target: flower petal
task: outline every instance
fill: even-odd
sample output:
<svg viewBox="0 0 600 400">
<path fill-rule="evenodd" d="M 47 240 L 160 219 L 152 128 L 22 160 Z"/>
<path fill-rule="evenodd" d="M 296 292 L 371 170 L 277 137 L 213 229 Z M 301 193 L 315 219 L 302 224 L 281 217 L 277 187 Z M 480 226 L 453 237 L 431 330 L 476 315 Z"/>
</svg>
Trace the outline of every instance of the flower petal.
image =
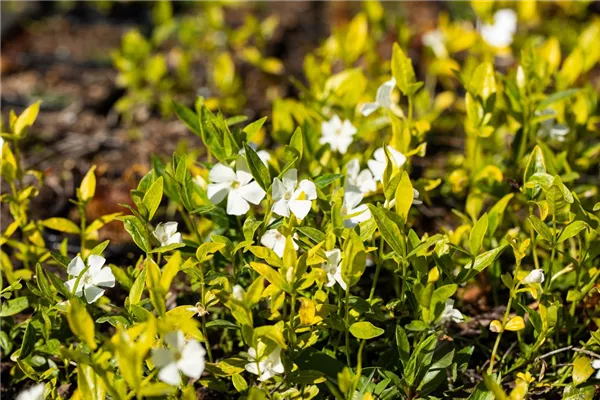
<svg viewBox="0 0 600 400">
<path fill-rule="evenodd" d="M 360 111 L 363 116 L 368 116 L 374 112 L 378 109 L 379 109 L 379 105 L 376 103 L 364 103 L 361 107 Z"/>
<path fill-rule="evenodd" d="M 248 202 L 243 198 L 240 195 L 236 190 L 229 192 L 227 203 L 227 214 L 232 215 L 243 215 L 247 213 L 250 207 Z"/>
<path fill-rule="evenodd" d="M 260 203 L 264 197 L 265 197 L 266 193 L 260 186 L 256 181 L 254 181 L 244 186 L 242 186 L 236 191 L 240 196 L 249 202 L 256 205 Z"/>
<path fill-rule="evenodd" d="M 233 169 L 232 168 L 221 163 L 217 163 L 213 167 L 209 173 L 209 181 L 217 183 L 230 183 L 236 181 L 237 177 Z"/>
<path fill-rule="evenodd" d="M 96 255 L 90 255 L 87 260 L 87 263 L 89 267 L 89 272 L 92 276 L 98 272 L 102 268 L 106 261 L 106 259 L 100 256 Z"/>
<path fill-rule="evenodd" d="M 272 206 L 272 211 L 278 215 L 285 217 L 289 217 L 289 213 L 290 211 L 289 206 L 289 202 L 286 200 L 282 198 L 274 203 L 273 208 Z"/>
<path fill-rule="evenodd" d="M 156 367 L 161 368 L 175 361 L 175 358 L 173 354 L 169 349 L 163 348 L 152 349 L 152 362 Z"/>
<path fill-rule="evenodd" d="M 344 204 L 348 210 L 353 209 L 358 206 L 361 202 L 364 196 L 362 192 L 355 187 L 349 186 L 344 193 Z"/>
<path fill-rule="evenodd" d="M 92 275 L 92 283 L 97 286 L 108 287 L 114 287 L 115 283 L 115 278 L 112 271 L 109 267 L 104 267 L 94 275 Z"/>
<path fill-rule="evenodd" d="M 301 220 L 305 218 L 310 211 L 312 205 L 312 201 L 308 200 L 290 200 L 288 204 L 290 210 L 297 218 Z"/>
<path fill-rule="evenodd" d="M 236 172 L 237 180 L 240 185 L 245 185 L 253 179 L 252 175 L 249 170 L 246 160 L 242 157 L 238 157 L 236 164 Z"/>
<path fill-rule="evenodd" d="M 277 201 L 283 198 L 283 197 L 285 193 L 285 189 L 284 185 L 280 179 L 276 177 L 273 180 L 272 188 L 271 188 L 273 200 Z"/>
<path fill-rule="evenodd" d="M 85 265 L 81 257 L 77 256 L 70 262 L 67 269 L 67 273 L 72 276 L 77 276 L 85 269 Z"/>
<path fill-rule="evenodd" d="M 158 376 L 159 379 L 164 382 L 171 385 L 177 386 L 181 383 L 181 379 L 177 365 L 174 361 L 160 369 Z"/>
<path fill-rule="evenodd" d="M 86 285 L 85 287 L 84 285 L 84 290 L 86 301 L 90 304 L 94 303 L 96 301 L 104 294 L 105 290 L 98 287 L 94 285 Z"/>
<path fill-rule="evenodd" d="M 347 176 L 348 180 L 352 181 L 350 183 L 355 182 L 359 175 L 360 169 L 360 163 L 358 158 L 354 158 L 348 162 L 346 166 Z"/>
<path fill-rule="evenodd" d="M 297 183 L 298 179 L 297 178 L 297 170 L 293 168 L 289 170 L 282 176 L 282 181 L 284 186 L 286 190 L 295 190 Z"/>
<path fill-rule="evenodd" d="M 185 338 L 183 332 L 179 331 L 175 331 L 177 332 L 170 332 L 164 336 L 164 341 L 170 348 L 175 349 L 179 351 L 182 350 L 185 344 Z"/>
<path fill-rule="evenodd" d="M 70 292 L 74 291 L 73 290 L 73 288 L 77 280 L 77 278 L 74 278 L 65 282 L 65 285 L 69 291 Z M 80 280 L 80 282 L 76 291 L 75 290 L 75 295 L 79 297 L 83 296 L 82 295 L 82 291 L 83 287 Z"/>
<path fill-rule="evenodd" d="M 312 181 L 305 179 L 300 182 L 298 186 L 298 190 L 294 193 L 294 198 L 297 198 L 296 192 L 297 194 L 300 190 L 301 191 L 306 195 L 304 199 L 307 200 L 314 200 L 317 198 L 316 187 L 314 183 Z"/>
<path fill-rule="evenodd" d="M 195 340 L 190 340 L 185 346 L 182 351 L 182 358 L 177 362 L 177 366 L 183 374 L 191 378 L 198 379 L 204 370 L 205 366 L 205 361 L 204 357 L 206 353 L 202 346 Z"/>
<path fill-rule="evenodd" d="M 230 191 L 230 183 L 218 183 L 216 184 L 209 184 L 207 188 L 207 196 L 212 204 L 218 204 L 222 202 Z"/>
</svg>

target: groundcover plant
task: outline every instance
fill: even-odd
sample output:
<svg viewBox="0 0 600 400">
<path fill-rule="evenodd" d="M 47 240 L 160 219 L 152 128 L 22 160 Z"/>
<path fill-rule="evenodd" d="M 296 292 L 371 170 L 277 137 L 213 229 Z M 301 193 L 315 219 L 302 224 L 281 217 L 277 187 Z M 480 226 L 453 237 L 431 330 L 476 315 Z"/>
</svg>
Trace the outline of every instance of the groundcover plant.
<svg viewBox="0 0 600 400">
<path fill-rule="evenodd" d="M 0 342 L 4 385 L 21 385 L 20 399 L 246 398 L 251 399 L 596 399 L 600 375 L 600 341 L 597 282 L 600 272 L 598 168 L 600 157 L 598 103 L 599 20 L 572 23 L 565 33 L 540 21 L 549 5 L 524 2 L 507 6 L 478 2 L 472 4 L 477 19 L 468 20 L 441 16 L 437 28 L 422 35 L 420 58 L 411 60 L 410 35 L 397 20 L 398 40 L 389 42 L 383 5 L 368 1 L 360 13 L 304 58 L 304 82 L 297 81 L 298 96 L 276 99 L 271 115 L 254 121 L 220 112 L 203 98 L 169 104 L 190 132 L 203 139 L 205 157 L 178 151 L 169 161 L 156 157 L 121 212 L 90 220 L 85 210 L 97 194 L 95 168 L 88 170 L 72 202 L 78 218 L 31 219 L 29 206 L 44 184 L 44 174 L 23 164 L 22 143 L 35 132 L 39 101 L 18 115 L 12 112 L 2 127 L 2 201 L 13 218 L 2 220 L 2 297 Z M 135 265 L 107 263 L 108 241 L 98 242 L 98 231 L 117 219 L 138 248 Z M 64 235 L 60 247 L 47 248 L 44 231 Z M 460 151 L 445 152 L 440 137 L 460 139 Z M 577 14 L 577 5 L 567 5 L 551 24 Z"/>
</svg>

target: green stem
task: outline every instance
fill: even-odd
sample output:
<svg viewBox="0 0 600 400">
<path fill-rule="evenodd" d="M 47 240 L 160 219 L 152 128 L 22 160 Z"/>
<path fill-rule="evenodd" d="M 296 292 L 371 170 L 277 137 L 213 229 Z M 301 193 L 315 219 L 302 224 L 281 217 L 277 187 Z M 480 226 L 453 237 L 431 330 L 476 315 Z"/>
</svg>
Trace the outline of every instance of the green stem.
<svg viewBox="0 0 600 400">
<path fill-rule="evenodd" d="M 548 269 L 548 276 L 545 282 L 544 293 L 549 291 L 552 279 L 554 259 L 555 259 L 557 241 L 556 222 L 556 214 L 554 211 L 552 215 L 553 234 L 552 245 L 552 249 L 549 268 Z"/>
<path fill-rule="evenodd" d="M 201 329 L 203 334 L 206 347 L 207 354 L 208 356 L 209 362 L 213 363 L 213 358 L 212 354 L 211 347 L 208 336 L 206 325 L 206 316 L 202 314 L 201 321 Z M 201 302 L 203 307 L 205 307 L 205 287 L 204 272 L 202 267 L 200 264 L 201 280 Z"/>
<path fill-rule="evenodd" d="M 532 254 L 534 261 L 535 269 L 540 269 L 538 257 L 537 253 L 537 249 L 534 234 L 534 229 L 532 224 L 531 223 L 529 224 L 530 228 L 530 240 L 532 248 Z M 531 206 L 529 208 L 529 214 L 533 216 L 533 210 Z"/>
<path fill-rule="evenodd" d="M 348 367 L 351 368 L 350 345 L 349 322 L 349 292 L 350 288 L 348 285 L 346 289 L 345 304 L 345 348 L 347 363 Z"/>
<path fill-rule="evenodd" d="M 383 259 L 383 254 L 384 240 L 382 236 L 380 239 L 379 252 L 379 254 L 377 262 L 375 274 L 369 296 L 368 301 L 370 303 L 374 296 L 378 279 L 383 262 L 382 257 Z"/>
<path fill-rule="evenodd" d="M 499 332 L 495 342 L 490 360 L 490 364 L 488 370 L 488 375 L 493 373 L 495 361 L 500 341 L 506 325 L 510 312 L 514 295 L 514 293 L 518 286 L 518 283 L 510 292 L 510 296 L 505 313 L 503 319 L 502 324 L 502 328 L 501 332 Z M 518 267 L 516 272 L 515 270 L 515 276 L 517 275 Z"/>
</svg>

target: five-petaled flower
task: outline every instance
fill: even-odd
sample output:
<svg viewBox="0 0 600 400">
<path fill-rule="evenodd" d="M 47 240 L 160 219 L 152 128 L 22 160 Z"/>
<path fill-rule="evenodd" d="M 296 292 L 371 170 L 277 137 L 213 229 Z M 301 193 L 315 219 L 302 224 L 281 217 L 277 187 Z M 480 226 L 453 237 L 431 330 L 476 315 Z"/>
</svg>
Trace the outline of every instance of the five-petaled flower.
<svg viewBox="0 0 600 400">
<path fill-rule="evenodd" d="M 295 215 L 298 219 L 302 220 L 310 211 L 312 205 L 312 201 L 317 198 L 316 187 L 312 181 L 305 179 L 298 183 L 297 174 L 297 169 L 290 169 L 283 175 L 281 180 L 278 178 L 274 178 L 272 186 L 272 197 L 275 202 L 272 207 L 272 211 L 281 216 L 286 217 L 290 217 L 290 212 Z"/>
<path fill-rule="evenodd" d="M 335 115 L 328 121 L 322 122 L 322 135 L 319 141 L 320 145 L 329 144 L 331 149 L 335 151 L 339 151 L 341 154 L 345 154 L 348 148 L 353 141 L 353 137 L 357 131 L 350 121 L 346 119 L 342 122 L 339 116 Z"/>
<path fill-rule="evenodd" d="M 286 241 L 286 236 L 284 235 L 276 229 L 269 229 L 262 235 L 261 240 L 261 244 L 266 247 L 274 251 L 279 257 L 283 257 Z M 296 251 L 299 247 L 296 242 L 292 240 L 293 246 Z M 295 234 L 294 237 L 298 237 Z"/>
<path fill-rule="evenodd" d="M 16 398 L 16 400 L 43 400 L 44 397 L 45 383 L 39 383 L 21 392 Z"/>
<path fill-rule="evenodd" d="M 321 264 L 321 268 L 325 271 L 327 275 L 328 281 L 325 285 L 326 287 L 330 287 L 334 286 L 336 282 L 340 285 L 343 290 L 346 290 L 347 286 L 345 281 L 343 279 L 341 272 L 341 267 L 340 263 L 341 259 L 341 251 L 338 249 L 334 249 L 325 252 L 327 259 L 327 261 Z"/>
<path fill-rule="evenodd" d="M 347 187 L 345 191 L 342 206 L 340 212 L 344 221 L 344 226 L 347 228 L 353 228 L 362 222 L 371 218 L 371 214 L 366 204 L 360 204 L 363 198 L 363 194 L 351 187 Z"/>
<path fill-rule="evenodd" d="M 176 332 L 171 332 L 165 335 L 164 341 L 168 346 L 168 348 L 163 348 L 153 349 L 152 356 L 152 362 L 159 369 L 158 378 L 165 383 L 172 385 L 179 385 L 181 382 L 180 371 L 189 378 L 198 379 L 204 370 L 205 366 L 205 361 L 204 357 L 206 352 L 202 346 L 196 340 L 192 339 L 186 342 L 183 334 L 180 330 Z"/>
<path fill-rule="evenodd" d="M 68 264 L 67 273 L 75 278 L 73 278 L 64 283 L 67 288 L 71 293 L 76 284 L 75 295 L 79 297 L 85 295 L 86 301 L 90 304 L 98 300 L 106 291 L 100 287 L 114 287 L 115 283 L 115 278 L 110 268 L 104 266 L 105 258 L 97 255 L 90 255 L 87 260 L 87 266 L 79 255 Z"/>
<path fill-rule="evenodd" d="M 209 179 L 212 183 L 208 185 L 207 193 L 208 197 L 212 204 L 220 204 L 227 196 L 227 206 L 226 210 L 228 215 L 243 215 L 247 213 L 250 207 L 249 203 L 256 205 L 260 203 L 264 197 L 266 193 L 253 178 L 243 157 L 238 157 L 236 164 L 236 170 L 227 165 L 220 163 L 216 164 L 211 170 L 209 174 Z"/>
<path fill-rule="evenodd" d="M 401 116 L 403 115 L 402 111 L 396 104 L 392 102 L 391 96 L 396 86 L 396 82 L 395 78 L 391 78 L 391 79 L 381 84 L 377 90 L 375 102 L 370 103 L 366 103 L 361 106 L 361 112 L 363 116 L 368 116 L 380 108 L 384 108 L 389 110 L 395 113 L 396 115 Z"/>
<path fill-rule="evenodd" d="M 524 278 L 522 279 L 521 283 L 526 284 L 543 283 L 545 279 L 545 277 L 544 273 L 542 269 L 534 269 Z"/>
<path fill-rule="evenodd" d="M 379 148 L 373 153 L 374 159 L 368 160 L 368 166 L 372 173 L 373 177 L 376 181 L 381 181 L 387 164 L 387 160 L 386 157 L 384 148 Z M 388 150 L 394 159 L 398 167 L 401 167 L 406 162 L 407 158 L 400 152 L 396 150 L 390 146 L 388 146 Z"/>
<path fill-rule="evenodd" d="M 511 9 L 503 9 L 496 12 L 493 17 L 493 24 L 481 24 L 480 28 L 479 28 L 482 38 L 490 45 L 497 48 L 504 48 L 508 46 L 512 43 L 514 34 L 516 33 L 517 27 L 517 14 Z"/>
<path fill-rule="evenodd" d="M 267 349 L 267 345 L 263 342 L 259 340 L 258 342 L 257 349 L 250 347 L 248 350 L 248 357 L 249 363 L 245 365 L 246 371 L 259 376 L 258 381 L 266 381 L 278 374 L 282 374 L 285 370 L 281 360 L 281 348 L 278 346 L 273 349 L 269 354 L 264 354 Z"/>
<path fill-rule="evenodd" d="M 168 245 L 182 243 L 182 238 L 181 233 L 177 232 L 178 222 L 172 222 L 159 223 L 154 230 L 153 234 L 160 243 L 161 246 L 166 246 Z"/>
<path fill-rule="evenodd" d="M 358 158 L 355 158 L 348 162 L 346 169 L 347 171 L 346 184 L 357 188 L 360 192 L 365 193 L 374 192 L 377 187 L 377 183 L 373 176 L 372 172 L 368 169 L 363 169 L 361 172 Z"/>
</svg>

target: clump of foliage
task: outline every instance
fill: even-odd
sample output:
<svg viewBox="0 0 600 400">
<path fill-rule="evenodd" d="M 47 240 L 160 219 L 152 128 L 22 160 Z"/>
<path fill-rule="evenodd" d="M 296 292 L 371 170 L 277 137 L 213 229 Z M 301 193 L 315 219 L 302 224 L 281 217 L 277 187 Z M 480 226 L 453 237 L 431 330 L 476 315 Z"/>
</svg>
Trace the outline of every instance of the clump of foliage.
<svg viewBox="0 0 600 400">
<path fill-rule="evenodd" d="M 204 161 L 179 152 L 169 160 L 153 159 L 153 167 L 130 193 L 133 205 L 123 212 L 87 222 L 85 209 L 95 194 L 94 168 L 83 178 L 74 203 L 80 215 L 79 225 L 61 217 L 38 221 L 29 219 L 29 204 L 43 183 L 43 174 L 23 169 L 19 144 L 35 121 L 39 104 L 11 117 L 3 136 L 2 177 L 11 190 L 2 196 L 14 219 L 2 231 L 2 351 L 12 360 L 11 380 L 39 382 L 26 394 L 60 399 L 59 387 L 67 382 L 74 386 L 72 399 L 197 398 L 197 391 L 211 389 L 225 398 L 272 399 L 441 399 L 595 398 L 600 364 L 597 297 L 600 252 L 597 179 L 599 158 L 597 93 L 589 79 L 600 58 L 598 20 L 580 26 L 575 37 L 525 34 L 546 7 L 522 2 L 517 11 L 496 9 L 491 3 L 474 3 L 480 27 L 442 17 L 438 29 L 423 36 L 425 72 L 422 82 L 405 47 L 391 45 L 391 60 L 381 60 L 376 50 L 385 13 L 378 3 L 368 3 L 365 9 L 305 59 L 306 80 L 297 99 L 282 99 L 274 104 L 271 126 L 266 117 L 241 126 L 245 119 L 211 111 L 201 96 L 192 109 L 176 102 L 171 106 L 192 133 L 201 137 L 208 153 Z M 111 244 L 97 241 L 97 230 L 110 220 L 119 219 L 140 250 L 136 265 L 106 264 L 102 254 Z M 429 154 L 437 137 L 453 134 L 464 138 L 463 152 Z M 490 318 L 469 304 L 464 293 L 475 287 L 493 304 Z M 47 249 L 42 234 L 45 229 L 66 235 L 60 249 Z M 442 208 L 444 221 L 427 225 L 426 213 Z M 275 145 L 258 150 L 269 133 Z M 79 254 L 68 254 L 68 244 L 79 243 Z M 165 206 L 178 211 L 176 217 L 166 219 Z"/>
<path fill-rule="evenodd" d="M 200 94 L 207 99 L 207 105 L 212 109 L 219 108 L 226 112 L 239 113 L 246 104 L 246 97 L 243 91 L 242 80 L 235 66 L 243 62 L 270 74 L 281 74 L 284 66 L 278 59 L 264 55 L 266 46 L 278 24 L 276 17 L 269 17 L 260 22 L 249 13 L 243 25 L 235 29 L 230 28 L 225 21 L 227 11 L 242 5 L 223 2 L 197 3 L 191 15 L 175 16 L 170 1 L 157 1 L 153 8 L 153 26 L 150 37 L 146 38 L 138 29 L 131 30 L 123 36 L 121 49 L 114 51 L 112 56 L 114 65 L 118 72 L 117 83 L 127 91 L 115 104 L 115 109 L 130 123 L 136 120 L 144 120 L 156 107 L 164 117 L 171 114 L 173 100 L 184 101 Z"/>
</svg>

